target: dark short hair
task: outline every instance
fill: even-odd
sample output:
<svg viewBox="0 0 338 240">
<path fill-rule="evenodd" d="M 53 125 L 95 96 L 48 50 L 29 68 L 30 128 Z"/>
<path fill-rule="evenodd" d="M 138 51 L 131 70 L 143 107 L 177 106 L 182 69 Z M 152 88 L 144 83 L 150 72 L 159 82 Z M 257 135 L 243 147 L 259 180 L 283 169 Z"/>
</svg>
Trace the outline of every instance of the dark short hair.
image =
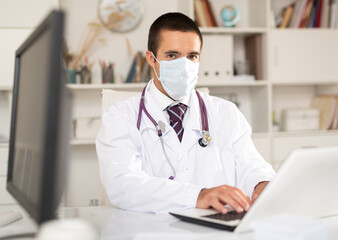
<svg viewBox="0 0 338 240">
<path fill-rule="evenodd" d="M 153 52 L 156 56 L 159 45 L 160 35 L 162 30 L 166 30 L 186 32 L 195 32 L 199 36 L 201 44 L 202 49 L 203 40 L 202 35 L 196 23 L 192 19 L 185 15 L 181 13 L 177 12 L 171 12 L 160 16 L 154 21 L 149 30 L 148 39 L 148 50 Z"/>
</svg>

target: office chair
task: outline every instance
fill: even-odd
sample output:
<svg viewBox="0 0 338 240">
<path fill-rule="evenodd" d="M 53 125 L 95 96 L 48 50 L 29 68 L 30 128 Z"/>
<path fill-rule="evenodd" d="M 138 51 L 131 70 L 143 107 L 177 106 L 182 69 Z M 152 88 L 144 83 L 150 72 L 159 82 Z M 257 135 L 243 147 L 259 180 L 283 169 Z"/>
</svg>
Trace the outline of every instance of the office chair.
<svg viewBox="0 0 338 240">
<path fill-rule="evenodd" d="M 134 96 L 138 94 L 138 92 L 119 91 L 108 89 L 102 89 L 101 93 L 102 99 L 102 115 L 105 110 L 116 102 L 121 101 L 130 97 Z M 102 192 L 102 196 L 101 205 L 111 205 L 107 194 L 105 189 L 101 183 Z"/>
</svg>

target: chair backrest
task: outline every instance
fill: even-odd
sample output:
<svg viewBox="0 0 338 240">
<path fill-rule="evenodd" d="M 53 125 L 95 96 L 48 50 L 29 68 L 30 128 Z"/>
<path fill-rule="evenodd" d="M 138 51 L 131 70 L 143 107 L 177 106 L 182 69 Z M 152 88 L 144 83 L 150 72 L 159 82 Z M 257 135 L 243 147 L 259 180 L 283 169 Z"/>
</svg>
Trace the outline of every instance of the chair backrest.
<svg viewBox="0 0 338 240">
<path fill-rule="evenodd" d="M 119 101 L 123 100 L 136 95 L 138 92 L 123 91 L 119 91 L 108 89 L 102 89 L 101 93 L 102 97 L 102 112 L 107 108 L 116 102 Z"/>
</svg>

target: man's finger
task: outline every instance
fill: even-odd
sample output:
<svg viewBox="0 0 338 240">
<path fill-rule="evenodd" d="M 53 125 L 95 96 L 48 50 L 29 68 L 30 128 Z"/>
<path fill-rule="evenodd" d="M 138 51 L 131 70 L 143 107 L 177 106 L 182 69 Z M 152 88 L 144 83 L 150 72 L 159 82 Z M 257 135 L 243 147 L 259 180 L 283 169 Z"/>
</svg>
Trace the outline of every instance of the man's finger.
<svg viewBox="0 0 338 240">
<path fill-rule="evenodd" d="M 226 214 L 228 211 L 228 209 L 222 204 L 217 200 L 216 199 L 209 204 L 215 209 L 223 214 Z"/>
<path fill-rule="evenodd" d="M 254 192 L 252 196 L 252 203 L 254 203 L 257 199 L 259 197 L 260 193 Z"/>
<path fill-rule="evenodd" d="M 225 202 L 226 203 L 233 208 L 236 212 L 240 213 L 244 211 L 244 208 L 240 206 L 240 204 L 229 194 L 224 194 L 221 196 L 220 197 L 219 201 Z"/>
<path fill-rule="evenodd" d="M 230 187 L 226 187 L 223 193 L 220 197 L 220 200 L 230 205 L 234 210 L 238 212 L 242 212 L 243 210 L 248 211 L 251 205 L 251 201 L 249 197 L 245 195 L 242 191 L 236 188 Z"/>
<path fill-rule="evenodd" d="M 236 188 L 234 196 L 233 197 L 245 211 L 248 211 L 252 203 L 251 202 L 250 198 L 244 194 L 241 190 L 237 189 Z"/>
</svg>

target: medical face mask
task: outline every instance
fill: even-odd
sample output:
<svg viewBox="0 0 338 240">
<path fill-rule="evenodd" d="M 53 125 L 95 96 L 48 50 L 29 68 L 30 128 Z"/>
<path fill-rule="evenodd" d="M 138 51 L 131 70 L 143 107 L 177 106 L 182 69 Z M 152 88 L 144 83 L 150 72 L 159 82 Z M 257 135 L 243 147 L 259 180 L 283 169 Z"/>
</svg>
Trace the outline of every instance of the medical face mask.
<svg viewBox="0 0 338 240">
<path fill-rule="evenodd" d="M 158 61 L 153 53 L 153 55 L 156 60 L 160 65 L 160 78 L 157 74 L 155 68 L 153 68 L 157 78 L 159 79 L 163 87 L 166 92 L 172 99 L 176 100 L 180 100 L 185 96 L 189 95 L 194 88 L 197 82 L 198 76 L 199 63 L 196 63 L 184 57 L 169 61 Z"/>
</svg>

